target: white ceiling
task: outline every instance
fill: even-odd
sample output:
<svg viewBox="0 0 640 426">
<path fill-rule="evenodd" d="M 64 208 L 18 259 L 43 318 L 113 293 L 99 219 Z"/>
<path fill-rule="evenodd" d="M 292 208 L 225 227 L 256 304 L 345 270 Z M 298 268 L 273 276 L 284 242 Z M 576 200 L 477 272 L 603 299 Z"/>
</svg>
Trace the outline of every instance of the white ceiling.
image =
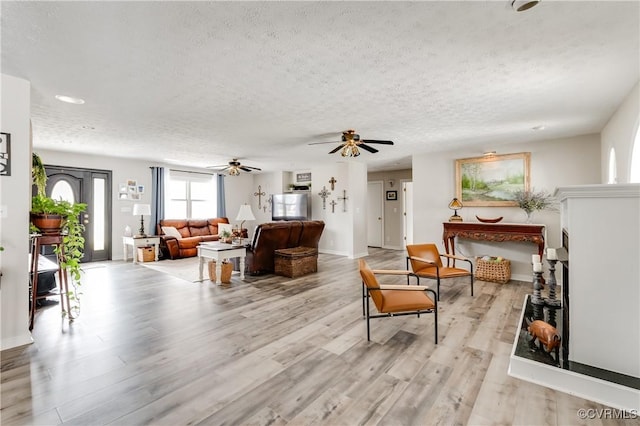
<svg viewBox="0 0 640 426">
<path fill-rule="evenodd" d="M 270 170 L 298 170 L 342 160 L 339 154 L 327 155 L 336 145 L 307 145 L 311 142 L 339 140 L 342 131 L 353 127 L 365 139 L 391 139 L 396 146 L 378 146 L 379 154 L 364 153 L 355 160 L 368 162 L 370 171 L 410 167 L 412 154 L 470 146 L 480 154 L 501 144 L 571 136 L 599 132 L 640 76 L 640 2 L 563 2 L 546 0 L 527 12 L 515 13 L 505 1 L 361 2 L 2 2 L 2 72 L 31 81 L 34 148 L 141 158 L 162 162 L 166 159 L 196 167 L 223 164 L 238 156 L 244 164 Z M 85 105 L 64 104 L 54 98 L 58 93 L 86 99 Z M 534 132 L 531 127 L 544 125 L 546 130 Z"/>
</svg>

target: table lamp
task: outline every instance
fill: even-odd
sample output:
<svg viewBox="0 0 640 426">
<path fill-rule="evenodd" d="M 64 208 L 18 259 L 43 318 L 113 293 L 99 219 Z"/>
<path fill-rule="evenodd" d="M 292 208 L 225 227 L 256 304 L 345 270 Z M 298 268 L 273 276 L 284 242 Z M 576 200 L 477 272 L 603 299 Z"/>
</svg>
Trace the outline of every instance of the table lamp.
<svg viewBox="0 0 640 426">
<path fill-rule="evenodd" d="M 143 215 L 151 215 L 150 204 L 134 204 L 133 209 L 133 215 L 135 216 L 140 215 L 140 227 L 138 231 L 138 235 L 135 236 L 143 238 L 147 236 L 144 231 L 144 222 Z"/>
<path fill-rule="evenodd" d="M 255 217 L 251 209 L 251 205 L 245 204 L 240 206 L 236 219 L 241 221 L 240 228 L 240 244 L 242 245 L 243 241 L 242 236 L 242 231 L 244 222 L 248 220 L 255 220 Z"/>
<path fill-rule="evenodd" d="M 454 199 L 449 203 L 448 208 L 454 210 L 454 215 L 453 215 L 449 218 L 449 222 L 459 222 L 463 221 L 461 216 L 457 215 L 457 210 L 463 208 L 463 204 L 456 198 L 452 198 Z"/>
</svg>

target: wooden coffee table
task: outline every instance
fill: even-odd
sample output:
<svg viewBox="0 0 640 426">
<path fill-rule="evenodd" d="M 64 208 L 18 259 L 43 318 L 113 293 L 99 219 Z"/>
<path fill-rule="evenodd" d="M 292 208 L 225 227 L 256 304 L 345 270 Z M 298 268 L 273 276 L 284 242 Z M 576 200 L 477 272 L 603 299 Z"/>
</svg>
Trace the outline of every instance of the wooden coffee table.
<svg viewBox="0 0 640 426">
<path fill-rule="evenodd" d="M 203 281 L 203 274 L 204 264 L 206 259 L 211 259 L 216 261 L 216 284 L 221 284 L 221 264 L 224 259 L 239 257 L 240 261 L 239 267 L 240 271 L 240 279 L 244 279 L 246 250 L 245 246 L 235 246 L 228 244 L 217 242 L 205 242 L 197 246 L 199 261 L 199 281 Z"/>
</svg>

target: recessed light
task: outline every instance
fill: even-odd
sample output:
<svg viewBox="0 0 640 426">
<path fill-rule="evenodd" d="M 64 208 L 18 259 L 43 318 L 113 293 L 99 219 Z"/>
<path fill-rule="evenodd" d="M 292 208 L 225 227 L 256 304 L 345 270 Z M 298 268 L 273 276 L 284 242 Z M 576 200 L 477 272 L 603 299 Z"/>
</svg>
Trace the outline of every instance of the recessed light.
<svg viewBox="0 0 640 426">
<path fill-rule="evenodd" d="M 511 4 L 512 4 L 513 9 L 517 11 L 518 12 L 522 12 L 527 10 L 537 5 L 540 1 L 541 0 L 513 0 Z"/>
<path fill-rule="evenodd" d="M 545 128 L 545 126 L 543 125 L 537 125 L 539 126 L 535 126 L 531 128 L 532 130 L 537 131 L 544 130 Z"/>
<path fill-rule="evenodd" d="M 55 98 L 63 102 L 80 105 L 85 103 L 85 100 L 82 99 L 69 96 L 61 95 L 56 95 Z"/>
</svg>

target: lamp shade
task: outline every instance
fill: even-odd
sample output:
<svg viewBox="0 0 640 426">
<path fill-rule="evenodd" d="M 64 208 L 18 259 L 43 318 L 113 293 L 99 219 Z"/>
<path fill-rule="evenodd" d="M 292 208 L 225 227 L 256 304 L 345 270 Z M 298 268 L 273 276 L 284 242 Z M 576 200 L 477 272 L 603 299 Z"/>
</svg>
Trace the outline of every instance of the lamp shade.
<svg viewBox="0 0 640 426">
<path fill-rule="evenodd" d="M 463 207 L 462 203 L 456 198 L 453 198 L 448 207 L 451 209 L 455 210 L 462 209 Z"/>
<path fill-rule="evenodd" d="M 150 215 L 151 213 L 150 205 L 148 204 L 134 204 L 133 209 L 133 214 L 134 216 L 143 215 Z"/>
<path fill-rule="evenodd" d="M 251 206 L 247 204 L 243 204 L 245 205 L 241 205 L 237 215 L 236 220 L 242 221 L 251 220 L 255 220 L 255 217 L 251 209 Z"/>
</svg>

